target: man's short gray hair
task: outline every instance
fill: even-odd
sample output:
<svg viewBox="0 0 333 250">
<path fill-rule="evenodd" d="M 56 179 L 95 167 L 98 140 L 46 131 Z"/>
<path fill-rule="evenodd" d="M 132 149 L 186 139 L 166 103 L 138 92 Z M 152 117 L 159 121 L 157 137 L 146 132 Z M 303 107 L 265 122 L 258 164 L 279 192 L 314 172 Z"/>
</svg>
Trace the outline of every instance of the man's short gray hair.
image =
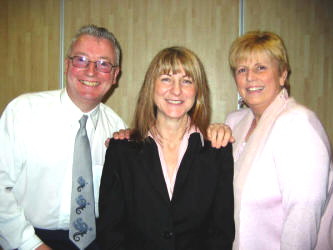
<svg viewBox="0 0 333 250">
<path fill-rule="evenodd" d="M 72 41 L 68 50 L 67 56 L 70 56 L 72 49 L 73 45 L 81 35 L 89 35 L 97 38 L 101 38 L 109 40 L 112 44 L 115 50 L 116 56 L 116 65 L 119 65 L 120 63 L 121 49 L 119 44 L 116 38 L 113 33 L 109 31 L 105 28 L 96 26 L 97 25 L 89 24 L 91 25 L 82 26 L 72 40 Z"/>
</svg>

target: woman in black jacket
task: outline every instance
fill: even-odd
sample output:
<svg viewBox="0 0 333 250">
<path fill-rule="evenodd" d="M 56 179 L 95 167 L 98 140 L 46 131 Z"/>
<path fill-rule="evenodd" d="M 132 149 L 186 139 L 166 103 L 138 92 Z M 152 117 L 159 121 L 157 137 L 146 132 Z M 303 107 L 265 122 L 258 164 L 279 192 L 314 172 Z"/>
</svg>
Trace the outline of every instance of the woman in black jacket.
<svg viewBox="0 0 333 250">
<path fill-rule="evenodd" d="M 106 156 L 100 187 L 99 209 L 100 215 L 97 221 L 97 239 L 101 249 L 148 250 L 218 250 L 231 249 L 234 238 L 233 200 L 233 161 L 231 144 L 221 149 L 212 148 L 209 141 L 205 140 L 210 113 L 208 85 L 202 63 L 192 51 L 182 47 L 171 47 L 161 51 L 155 56 L 148 69 L 138 99 L 134 119 L 134 131 L 130 140 L 119 141 L 111 140 Z"/>
</svg>

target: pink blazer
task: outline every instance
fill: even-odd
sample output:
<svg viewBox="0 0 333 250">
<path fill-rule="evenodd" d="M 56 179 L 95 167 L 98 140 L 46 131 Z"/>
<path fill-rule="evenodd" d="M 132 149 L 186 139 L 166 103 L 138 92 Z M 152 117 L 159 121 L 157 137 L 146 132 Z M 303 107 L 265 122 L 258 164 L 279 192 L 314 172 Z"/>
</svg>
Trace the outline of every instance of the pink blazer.
<svg viewBox="0 0 333 250">
<path fill-rule="evenodd" d="M 233 146 L 233 152 L 235 164 L 234 186 L 235 198 L 235 212 L 236 236 L 233 249 L 256 250 L 293 249 L 306 250 L 314 249 L 317 241 L 317 235 L 322 215 L 325 210 L 328 197 L 329 175 L 329 171 L 333 168 L 329 141 L 320 122 L 314 113 L 295 102 L 292 98 L 288 98 L 286 91 L 282 91 L 276 99 L 265 111 L 251 137 L 245 143 L 245 137 L 254 117 L 250 109 L 244 109 L 231 113 L 227 118 L 226 122 L 232 129 L 236 141 Z M 329 244 L 333 244 L 333 237 L 329 234 L 332 229 L 332 206 L 331 210 L 327 209 L 325 222 L 322 222 L 322 231 L 318 241 L 318 250 L 330 250 Z"/>
</svg>

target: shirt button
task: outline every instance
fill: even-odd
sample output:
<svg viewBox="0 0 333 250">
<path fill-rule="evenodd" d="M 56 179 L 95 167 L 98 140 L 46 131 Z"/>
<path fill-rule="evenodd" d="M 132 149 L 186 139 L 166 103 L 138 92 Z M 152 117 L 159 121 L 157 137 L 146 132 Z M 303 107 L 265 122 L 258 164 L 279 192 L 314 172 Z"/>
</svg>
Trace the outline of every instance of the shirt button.
<svg viewBox="0 0 333 250">
<path fill-rule="evenodd" d="M 168 239 L 172 238 L 174 236 L 173 232 L 166 231 L 162 233 L 163 238 Z"/>
</svg>

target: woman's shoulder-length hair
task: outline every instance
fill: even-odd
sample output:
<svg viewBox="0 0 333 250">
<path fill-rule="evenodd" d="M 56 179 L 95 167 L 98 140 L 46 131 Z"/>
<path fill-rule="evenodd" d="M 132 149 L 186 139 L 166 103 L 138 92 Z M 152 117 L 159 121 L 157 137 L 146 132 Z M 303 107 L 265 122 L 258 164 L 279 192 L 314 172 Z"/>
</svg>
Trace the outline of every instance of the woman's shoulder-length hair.
<svg viewBox="0 0 333 250">
<path fill-rule="evenodd" d="M 191 77 L 196 89 L 196 95 L 195 102 L 192 108 L 188 113 L 191 119 L 191 123 L 197 127 L 206 137 L 206 131 L 209 124 L 210 116 L 210 110 L 209 89 L 206 74 L 202 63 L 196 54 L 190 50 L 184 47 L 170 47 L 162 50 L 154 57 L 149 66 L 147 71 L 141 88 L 139 94 L 134 115 L 133 126 L 134 129 L 132 138 L 138 141 L 143 141 L 147 136 L 149 130 L 154 127 L 156 120 L 156 106 L 154 103 L 154 92 L 155 82 L 160 75 L 163 74 L 178 73 L 182 68 L 187 76 Z"/>
</svg>

